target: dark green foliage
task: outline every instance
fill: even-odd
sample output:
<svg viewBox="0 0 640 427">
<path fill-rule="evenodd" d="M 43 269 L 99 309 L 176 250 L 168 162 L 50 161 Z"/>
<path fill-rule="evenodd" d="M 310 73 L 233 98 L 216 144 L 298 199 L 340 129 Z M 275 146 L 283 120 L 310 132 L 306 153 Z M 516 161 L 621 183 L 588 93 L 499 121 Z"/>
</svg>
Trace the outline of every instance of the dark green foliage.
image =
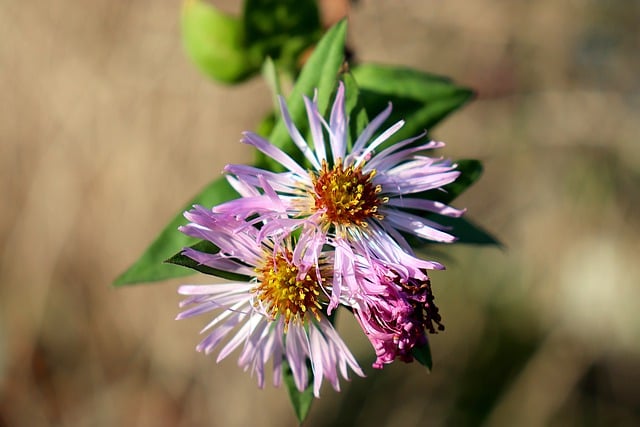
<svg viewBox="0 0 640 427">
<path fill-rule="evenodd" d="M 208 275 L 211 275 L 227 279 L 246 282 L 250 280 L 250 277 L 238 274 L 231 273 L 227 271 L 217 269 L 201 264 L 190 258 L 184 255 L 180 252 L 165 261 L 167 263 L 189 268 Z M 208 241 L 201 241 L 190 247 L 201 252 L 214 254 L 219 252 L 219 247 Z"/>
<path fill-rule="evenodd" d="M 283 361 L 284 382 L 287 388 L 292 405 L 296 414 L 297 419 L 301 423 L 305 420 L 310 410 L 314 398 L 313 391 L 313 381 L 311 380 L 306 389 L 301 393 L 296 387 L 292 371 L 287 361 Z M 309 368 L 309 378 L 313 378 L 313 374 Z"/>
<path fill-rule="evenodd" d="M 237 194 L 224 177 L 220 177 L 209 185 L 180 210 L 138 260 L 113 283 L 117 286 L 162 280 L 174 277 L 186 276 L 192 274 L 190 270 L 174 265 L 163 262 L 185 247 L 194 244 L 197 240 L 187 236 L 177 230 L 179 226 L 187 223 L 181 214 L 195 204 L 200 204 L 206 206 L 212 206 L 236 198 Z"/>
<path fill-rule="evenodd" d="M 352 68 L 353 75 L 360 89 L 362 103 L 372 117 L 387 107 L 390 101 L 393 105 L 393 111 L 389 120 L 393 123 L 400 120 L 405 120 L 405 125 L 391 139 L 380 147 L 383 148 L 395 142 L 415 136 L 425 130 L 430 129 L 449 114 L 459 108 L 471 99 L 473 92 L 466 88 L 458 86 L 446 78 L 402 67 L 387 66 L 372 64 L 362 64 Z"/>
</svg>

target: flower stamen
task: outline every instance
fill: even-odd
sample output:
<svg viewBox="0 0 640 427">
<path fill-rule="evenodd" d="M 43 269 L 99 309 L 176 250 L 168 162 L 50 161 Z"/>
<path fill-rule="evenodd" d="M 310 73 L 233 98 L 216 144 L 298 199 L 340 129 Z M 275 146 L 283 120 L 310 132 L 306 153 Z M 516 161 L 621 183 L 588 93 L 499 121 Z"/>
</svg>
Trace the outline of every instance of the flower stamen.
<svg viewBox="0 0 640 427">
<path fill-rule="evenodd" d="M 305 316 L 309 311 L 317 320 L 320 320 L 320 288 L 321 284 L 315 268 L 312 268 L 301 278 L 298 267 L 292 263 L 292 254 L 288 251 L 284 253 L 278 253 L 268 259 L 262 267 L 256 268 L 258 284 L 253 290 L 257 297 L 256 306 L 260 303 L 265 310 L 267 316 L 274 320 L 278 315 L 284 316 L 285 333 L 288 329 L 288 325 L 292 321 L 302 323 Z"/>
<path fill-rule="evenodd" d="M 338 159 L 333 168 L 329 169 L 327 162 L 323 160 L 321 169 L 318 174 L 311 173 L 314 192 L 315 210 L 323 210 L 325 219 L 332 224 L 367 226 L 366 219 L 373 217 L 380 220 L 384 217 L 378 213 L 378 206 L 385 201 L 377 196 L 383 190 L 380 185 L 374 186 L 372 182 L 376 173 L 375 169 L 367 173 L 363 173 L 362 165 L 355 167 L 351 165 L 344 169 L 342 159 Z"/>
</svg>

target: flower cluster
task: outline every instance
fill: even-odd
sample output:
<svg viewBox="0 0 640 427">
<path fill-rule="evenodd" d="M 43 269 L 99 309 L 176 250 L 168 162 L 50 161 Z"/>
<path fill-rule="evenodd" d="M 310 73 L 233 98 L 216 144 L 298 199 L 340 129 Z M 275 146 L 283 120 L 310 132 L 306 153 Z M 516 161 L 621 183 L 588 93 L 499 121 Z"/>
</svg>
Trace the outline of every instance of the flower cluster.
<svg viewBox="0 0 640 427">
<path fill-rule="evenodd" d="M 423 152 L 444 146 L 442 142 L 422 142 L 424 134 L 392 144 L 387 141 L 405 124 L 401 120 L 384 131 L 379 130 L 391 114 L 391 105 L 373 119 L 351 145 L 349 141 L 344 85 L 340 82 L 328 121 L 321 114 L 314 99 L 304 98 L 311 141 L 307 142 L 294 124 L 284 101 L 280 100 L 281 113 L 291 138 L 301 153 L 301 162 L 255 133 L 245 133 L 241 142 L 251 145 L 279 164 L 284 171 L 277 172 L 244 165 L 228 165 L 225 170 L 229 182 L 241 197 L 212 208 L 197 206 L 184 214 L 190 223 L 180 229 L 183 233 L 213 243 L 220 251 L 208 253 L 186 248 L 183 254 L 202 265 L 247 277 L 247 282 L 181 286 L 179 292 L 187 297 L 181 306 L 190 306 L 177 317 L 184 318 L 216 310 L 218 314 L 205 327 L 206 336 L 196 349 L 209 353 L 225 342 L 218 354 L 218 362 L 240 347 L 239 365 L 256 375 L 260 388 L 264 385 L 268 362 L 271 358 L 274 385 L 281 382 L 284 360 L 289 364 L 297 388 L 302 391 L 311 383 L 317 397 L 324 377 L 339 391 L 339 376 L 347 379 L 349 369 L 359 376 L 364 373 L 328 318 L 338 306 L 343 306 L 353 313 L 376 351 L 375 369 L 398 359 L 407 363 L 413 360 L 412 351 L 427 344 L 427 334 L 444 329 L 434 299 L 427 270 L 444 268 L 440 263 L 419 258 L 405 237 L 411 236 L 439 242 L 452 242 L 456 239 L 441 224 L 425 218 L 426 213 L 457 217 L 465 212 L 425 197 L 428 193 L 454 181 L 460 174 L 449 160 L 425 156 Z"/>
</svg>

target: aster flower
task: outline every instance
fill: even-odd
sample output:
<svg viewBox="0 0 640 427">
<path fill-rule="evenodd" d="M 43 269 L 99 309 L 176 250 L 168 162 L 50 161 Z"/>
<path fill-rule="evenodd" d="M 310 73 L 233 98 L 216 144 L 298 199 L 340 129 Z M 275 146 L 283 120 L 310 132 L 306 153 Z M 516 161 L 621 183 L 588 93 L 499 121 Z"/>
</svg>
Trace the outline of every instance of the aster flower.
<svg viewBox="0 0 640 427">
<path fill-rule="evenodd" d="M 214 208 L 215 212 L 223 212 L 254 220 L 262 224 L 261 235 L 286 236 L 300 228 L 298 257 L 300 265 L 309 267 L 317 264 L 318 255 L 327 244 L 335 247 L 333 289 L 329 312 L 338 305 L 342 290 L 357 287 L 353 280 L 354 247 L 364 250 L 368 257 L 407 261 L 414 268 L 443 268 L 440 264 L 420 260 L 411 254 L 411 248 L 401 233 L 406 233 L 437 242 L 453 242 L 456 238 L 447 232 L 446 227 L 423 217 L 419 213 L 430 213 L 458 217 L 465 212 L 439 202 L 420 198 L 419 193 L 440 188 L 454 181 L 459 175 L 456 165 L 447 160 L 425 156 L 421 152 L 445 146 L 440 141 L 418 142 L 424 134 L 394 144 L 379 151 L 375 151 L 404 125 L 401 120 L 374 137 L 391 112 L 391 105 L 371 121 L 355 141 L 350 150 L 347 143 L 348 119 L 345 109 L 345 87 L 340 82 L 328 123 L 319 112 L 315 101 L 304 98 L 312 141 L 308 144 L 293 123 L 284 100 L 280 98 L 281 113 L 291 138 L 306 160 L 307 165 L 301 165 L 286 153 L 255 133 L 245 132 L 242 142 L 253 146 L 283 166 L 287 171 L 279 173 L 244 165 L 229 165 L 225 168 L 230 182 L 243 197 Z M 328 136 L 328 146 L 325 142 L 325 132 Z"/>
<path fill-rule="evenodd" d="M 185 234 L 210 241 L 221 249 L 217 254 L 204 253 L 188 247 L 182 253 L 203 265 L 231 273 L 250 277 L 250 281 L 207 285 L 187 285 L 179 287 L 179 293 L 188 297 L 181 303 L 181 307 L 190 306 L 178 315 L 178 320 L 215 311 L 221 311 L 201 331 L 208 334 L 197 347 L 198 352 L 212 353 L 225 339 L 230 338 L 217 354 L 218 362 L 240 347 L 239 366 L 257 376 L 259 387 L 264 387 L 268 361 L 273 360 L 273 383 L 277 386 L 282 382 L 282 363 L 285 359 L 291 368 L 296 388 L 302 392 L 310 382 L 307 361 L 312 368 L 314 396 L 318 397 L 323 378 L 327 379 L 335 389 L 339 390 L 339 371 L 343 378 L 348 379 L 348 367 L 359 376 L 364 376 L 357 362 L 322 311 L 322 305 L 325 299 L 329 265 L 319 262 L 317 269 L 307 269 L 303 275 L 293 257 L 294 248 L 291 239 L 277 242 L 266 240 L 256 245 L 258 230 L 246 222 L 224 215 L 217 214 L 197 205 L 184 215 L 191 222 L 180 229 Z"/>
<path fill-rule="evenodd" d="M 369 294 L 366 298 L 361 298 L 353 304 L 353 313 L 375 350 L 377 358 L 372 367 L 379 369 L 397 359 L 406 362 L 413 361 L 412 349 L 421 347 L 427 344 L 426 332 L 435 333 L 444 329 L 438 309 L 435 304 L 429 277 L 425 273 L 406 278 L 402 273 L 377 262 L 373 271 L 369 269 L 359 272 L 363 280 L 370 284 L 366 288 Z"/>
</svg>

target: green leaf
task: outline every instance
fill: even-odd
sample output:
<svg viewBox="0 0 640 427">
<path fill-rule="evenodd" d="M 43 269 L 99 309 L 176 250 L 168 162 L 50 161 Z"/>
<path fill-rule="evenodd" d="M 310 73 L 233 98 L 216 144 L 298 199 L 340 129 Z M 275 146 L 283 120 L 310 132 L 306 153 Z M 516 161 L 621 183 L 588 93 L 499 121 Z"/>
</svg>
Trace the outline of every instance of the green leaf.
<svg viewBox="0 0 640 427">
<path fill-rule="evenodd" d="M 191 258 L 187 257 L 180 252 L 165 261 L 167 263 L 173 264 L 189 268 L 205 274 L 223 278 L 230 280 L 246 282 L 250 281 L 251 277 L 213 268 L 199 263 Z M 214 254 L 219 252 L 219 247 L 208 241 L 203 240 L 190 247 L 200 252 Z"/>
<path fill-rule="evenodd" d="M 283 360 L 284 376 L 284 382 L 287 388 L 290 399 L 298 420 L 301 424 L 305 420 L 310 410 L 314 398 L 313 391 L 313 382 L 311 379 L 305 391 L 301 392 L 296 387 L 292 371 L 287 361 Z M 311 371 L 309 379 L 313 378 Z"/>
<path fill-rule="evenodd" d="M 459 108 L 471 99 L 473 92 L 469 89 L 458 86 L 446 78 L 407 68 L 372 64 L 362 64 L 352 68 L 352 72 L 360 88 L 362 100 L 370 114 L 379 114 L 391 101 L 394 107 L 389 122 L 405 120 L 405 125 L 396 133 L 392 139 L 382 146 L 388 146 L 394 142 L 414 136 L 426 129 L 430 129 L 452 112 Z"/>
<path fill-rule="evenodd" d="M 425 345 L 421 347 L 416 347 L 412 348 L 412 354 L 415 359 L 421 364 L 426 367 L 431 372 L 433 364 L 432 360 L 432 356 L 428 340 Z"/>
<path fill-rule="evenodd" d="M 181 233 L 176 229 L 187 222 L 182 215 L 184 211 L 190 209 L 193 204 L 200 204 L 206 206 L 211 206 L 236 198 L 237 194 L 223 176 L 209 184 L 209 185 L 183 208 L 164 229 L 138 260 L 127 270 L 115 280 L 114 285 L 118 286 L 123 285 L 162 280 L 175 277 L 185 276 L 191 274 L 190 270 L 174 265 L 163 262 L 185 247 L 194 244 L 197 240 Z"/>
<path fill-rule="evenodd" d="M 287 100 L 287 105 L 292 119 L 304 135 L 308 126 L 306 122 L 306 112 L 302 95 L 312 96 L 314 89 L 318 89 L 318 108 L 321 114 L 325 114 L 334 90 L 340 68 L 343 62 L 347 22 L 343 20 L 331 28 L 320 41 L 302 70 L 298 79 Z M 291 139 L 284 122 L 280 117 L 269 139 L 272 144 L 282 149 L 298 161 L 302 162 L 303 157 Z M 283 170 L 272 160 L 270 164 L 273 170 Z"/>
<path fill-rule="evenodd" d="M 434 214 L 425 214 L 424 212 L 415 210 L 408 210 L 413 213 L 433 221 L 446 227 L 450 227 L 447 232 L 457 237 L 456 243 L 462 243 L 484 245 L 492 245 L 503 246 L 500 242 L 488 232 L 465 217 L 455 218 Z M 449 204 L 480 178 L 483 170 L 482 164 L 480 161 L 472 159 L 463 159 L 456 162 L 461 173 L 455 181 L 443 187 L 444 191 L 436 190 L 432 190 L 414 194 L 413 197 L 442 202 L 442 203 Z M 430 242 L 407 233 L 403 233 L 410 245 L 415 249 L 423 247 L 434 242 Z"/>
<path fill-rule="evenodd" d="M 245 47 L 245 37 L 243 23 L 237 18 L 221 12 L 212 5 L 202 0 L 186 0 L 183 4 L 181 20 L 183 43 L 187 53 L 201 71 L 214 79 L 224 83 L 235 83 L 243 80 L 259 71 L 262 63 L 263 57 L 255 58 L 249 55 Z"/>
<path fill-rule="evenodd" d="M 317 41 L 321 34 L 321 28 L 318 8 L 315 0 L 245 0 L 243 19 L 246 44 L 252 55 L 258 58 L 270 57 L 287 68 L 296 71 L 299 57 L 302 51 Z"/>
<path fill-rule="evenodd" d="M 291 113 L 295 120 L 300 121 L 304 118 L 305 113 L 302 94 L 310 95 L 315 87 L 319 88 L 318 101 L 321 111 L 326 110 L 331 96 L 342 60 L 347 23 L 343 21 L 330 29 L 327 33 L 308 62 L 290 96 Z M 189 270 L 163 262 L 185 247 L 194 244 L 196 240 L 183 235 L 177 231 L 177 227 L 185 223 L 181 212 L 171 222 L 144 253 L 141 258 L 115 281 L 114 285 L 122 285 L 161 280 L 190 274 Z M 195 203 L 210 206 L 227 201 L 237 196 L 223 177 L 212 183 L 184 208 L 188 209 Z M 280 119 L 271 134 L 272 141 L 279 141 L 281 147 L 290 144 L 288 149 L 298 150 L 290 139 L 284 123 Z M 269 129 L 271 119 L 265 119 L 263 132 Z M 260 162 L 273 167 L 273 163 L 267 164 L 270 159 L 265 159 Z"/>
<path fill-rule="evenodd" d="M 278 111 L 279 106 L 278 103 L 278 95 L 282 94 L 280 78 L 275 64 L 271 57 L 267 57 L 263 64 L 262 71 L 262 75 L 270 90 L 272 95 L 272 99 L 274 111 Z"/>
<path fill-rule="evenodd" d="M 483 245 L 493 245 L 502 246 L 501 242 L 481 227 L 465 217 L 455 218 L 437 215 L 429 216 L 429 218 L 447 227 L 452 227 L 447 232 L 457 237 L 456 243 L 461 243 Z"/>
<path fill-rule="evenodd" d="M 343 74 L 342 79 L 345 85 L 345 95 L 346 93 L 345 106 L 346 113 L 349 120 L 349 147 L 350 149 L 353 143 L 353 138 L 357 138 L 369 122 L 366 110 L 360 97 L 358 85 L 357 84 L 351 73 L 348 72 Z"/>
</svg>

